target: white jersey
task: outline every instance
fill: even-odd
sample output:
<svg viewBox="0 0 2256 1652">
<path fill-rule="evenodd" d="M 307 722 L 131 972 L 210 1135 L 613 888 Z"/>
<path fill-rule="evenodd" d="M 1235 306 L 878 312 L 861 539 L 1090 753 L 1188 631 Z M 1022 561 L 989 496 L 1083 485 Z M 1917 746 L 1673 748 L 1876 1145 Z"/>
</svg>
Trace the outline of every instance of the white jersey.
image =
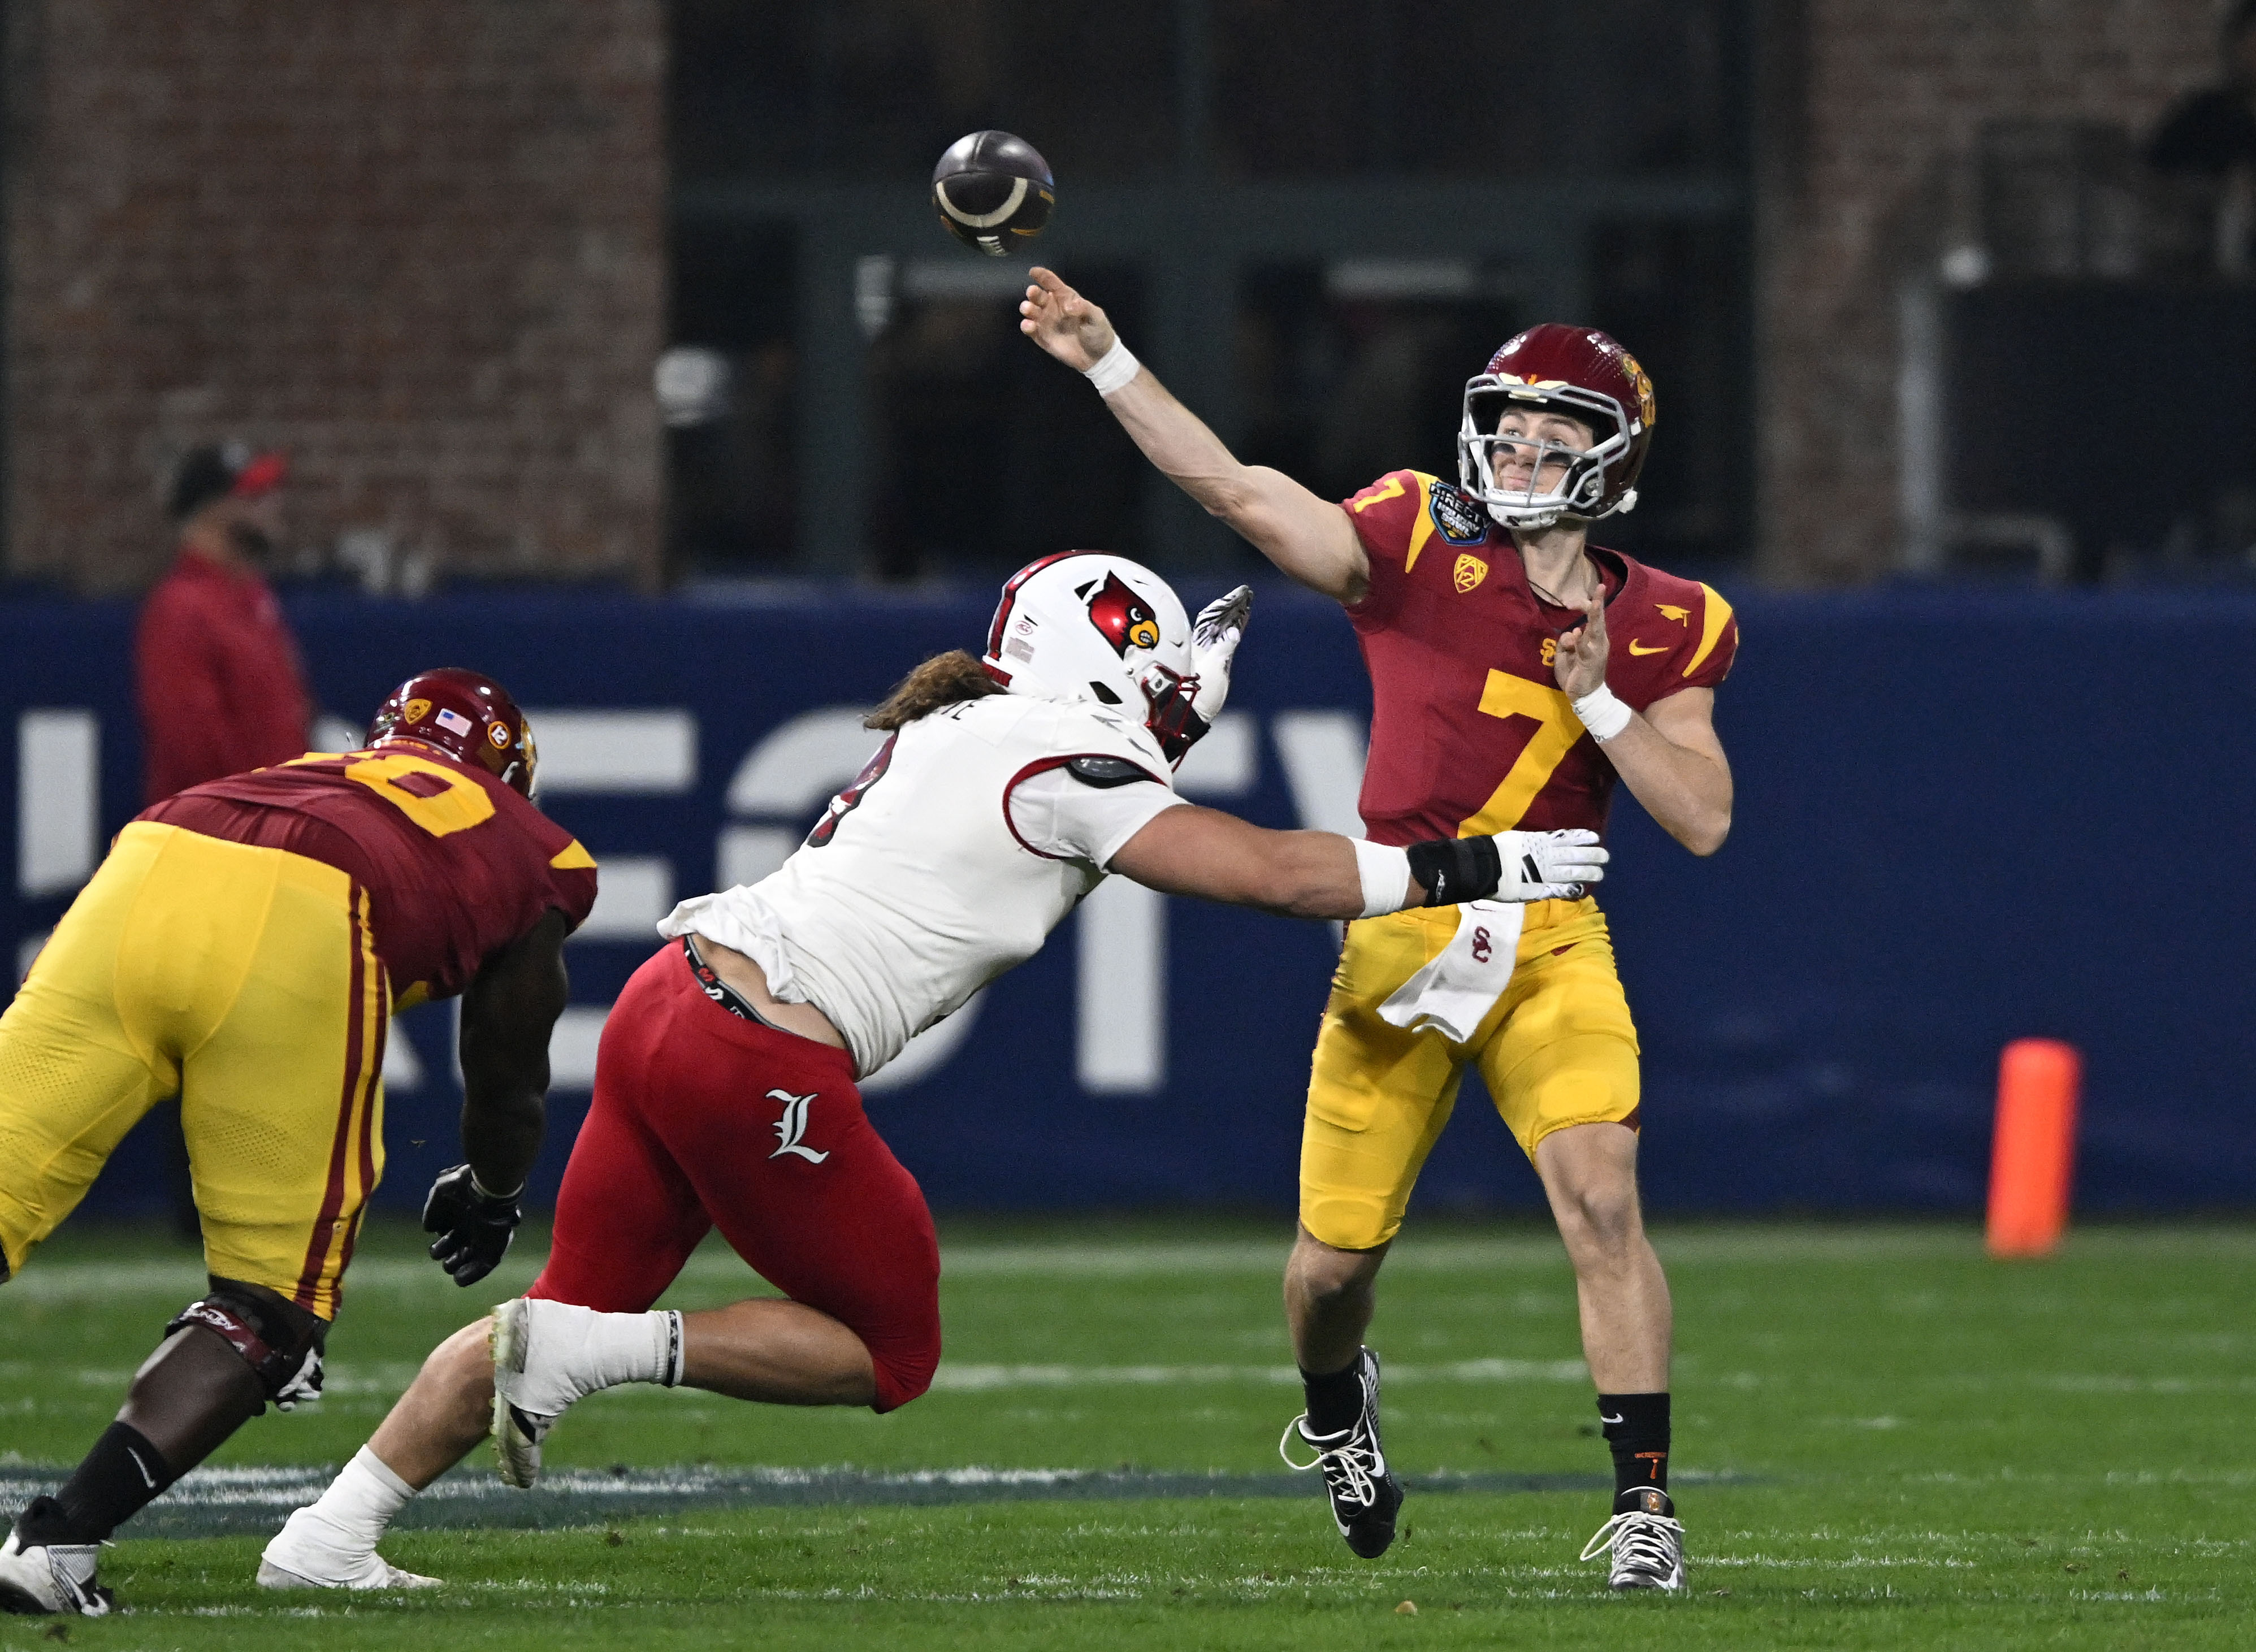
<svg viewBox="0 0 2256 1652">
<path fill-rule="evenodd" d="M 785 864 L 760 882 L 685 901 L 658 927 L 664 937 L 701 934 L 755 959 L 777 999 L 817 1007 L 845 1038 L 860 1077 L 884 1067 L 912 1037 L 962 1006 L 983 985 L 1038 952 L 1049 933 L 1103 878 L 1110 857 L 1158 813 L 1180 803 L 1158 744 L 1146 728 L 1095 703 L 996 693 L 946 707 L 909 724 L 890 737 Z"/>
</svg>

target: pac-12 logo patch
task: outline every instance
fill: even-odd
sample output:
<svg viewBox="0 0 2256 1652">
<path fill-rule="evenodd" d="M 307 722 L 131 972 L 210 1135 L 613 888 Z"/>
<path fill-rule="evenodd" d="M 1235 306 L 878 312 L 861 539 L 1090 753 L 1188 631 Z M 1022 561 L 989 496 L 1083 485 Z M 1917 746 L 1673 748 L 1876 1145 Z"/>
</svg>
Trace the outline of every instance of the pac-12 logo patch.
<svg viewBox="0 0 2256 1652">
<path fill-rule="evenodd" d="M 1488 537 L 1490 524 L 1484 510 L 1456 489 L 1437 482 L 1430 490 L 1428 508 L 1430 518 L 1445 540 L 1454 545 L 1478 544 Z"/>
<path fill-rule="evenodd" d="M 1457 558 L 1453 572 L 1455 588 L 1461 594 L 1470 593 L 1483 582 L 1489 566 L 1482 559 L 1465 552 Z"/>
</svg>

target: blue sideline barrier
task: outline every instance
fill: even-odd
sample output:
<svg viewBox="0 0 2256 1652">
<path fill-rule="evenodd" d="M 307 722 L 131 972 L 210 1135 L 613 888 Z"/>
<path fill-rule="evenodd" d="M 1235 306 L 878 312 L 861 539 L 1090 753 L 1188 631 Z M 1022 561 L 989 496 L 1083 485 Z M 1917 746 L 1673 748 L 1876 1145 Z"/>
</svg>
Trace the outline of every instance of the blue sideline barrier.
<svg viewBox="0 0 2256 1652">
<path fill-rule="evenodd" d="M 1708 862 L 1679 851 L 1625 798 L 1617 807 L 1606 901 L 1646 1047 L 1646 1185 L 1657 1209 L 1972 1210 L 1983 1198 L 1996 1053 L 2021 1034 L 2067 1037 L 2088 1057 L 2079 1206 L 2091 1211 L 2246 1205 L 2256 1177 L 2248 1057 L 2256 941 L 2256 777 L 2247 714 L 2256 601 L 2246 594 L 1903 591 L 1744 601 L 1745 651 L 1718 709 L 1739 785 L 1733 840 Z M 649 949 L 647 917 L 731 866 L 755 869 L 793 840 L 873 742 L 852 718 L 920 657 L 981 638 L 991 598 L 807 594 L 731 605 L 536 591 L 391 604 L 323 594 L 289 601 L 323 706 L 359 719 L 410 669 L 457 662 L 497 674 L 531 707 L 580 714 L 543 721 L 549 807 L 605 862 L 605 934 L 571 947 L 575 1011 L 558 1040 L 559 1088 L 535 1193 L 553 1192 L 579 1116 L 603 1008 Z M 1289 1209 L 1306 1062 L 1335 949 L 1329 927 L 1150 896 L 1112 881 L 1032 964 L 999 982 L 918 1053 L 925 1075 L 872 1091 L 872 1115 L 940 1206 L 1020 1209 L 1220 1203 Z M 55 922 L 89 858 L 138 805 L 126 607 L 35 601 L 0 604 L 11 801 L 0 810 L 1 934 L 27 944 Z M 1328 603 L 1266 589 L 1237 671 L 1233 724 L 1201 758 L 1197 796 L 1268 825 L 1336 824 L 1348 805 L 1368 696 L 1350 631 Z M 390 1093 L 388 1204 L 410 1206 L 456 1151 L 448 1008 L 403 1016 Z M 1423 1208 L 1535 1206 L 1540 1192 L 1473 1081 L 1419 1189 Z M 88 1211 L 145 1209 L 162 1198 L 155 1153 L 137 1137 L 95 1189 Z"/>
</svg>

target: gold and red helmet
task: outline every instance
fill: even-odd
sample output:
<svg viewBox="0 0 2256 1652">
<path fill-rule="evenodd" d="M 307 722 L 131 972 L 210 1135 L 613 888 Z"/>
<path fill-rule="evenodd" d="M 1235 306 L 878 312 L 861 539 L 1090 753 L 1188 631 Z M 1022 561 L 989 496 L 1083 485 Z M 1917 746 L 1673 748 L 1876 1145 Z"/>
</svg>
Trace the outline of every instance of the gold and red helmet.
<svg viewBox="0 0 2256 1652">
<path fill-rule="evenodd" d="M 511 696 L 494 679 L 462 668 L 441 668 L 416 673 L 395 688 L 378 707 L 370 726 L 370 749 L 412 742 L 429 747 L 459 762 L 486 770 L 524 795 L 532 795 L 538 757 L 528 722 Z"/>
<path fill-rule="evenodd" d="M 1462 489 L 1483 499 L 1491 517 L 1505 526 L 1528 529 L 1549 526 L 1566 517 L 1590 520 L 1632 509 L 1637 500 L 1635 484 L 1649 447 L 1656 412 L 1653 382 L 1633 356 L 1602 330 L 1551 323 L 1527 329 L 1509 341 L 1465 387 L 1458 446 Z M 1592 426 L 1593 446 L 1581 453 L 1553 442 L 1534 442 L 1536 467 L 1525 490 L 1499 486 L 1495 466 L 1499 448 L 1527 448 L 1526 439 L 1498 435 L 1498 421 L 1513 410 L 1561 413 Z M 1554 461 L 1565 466 L 1558 486 L 1539 493 L 1535 486 Z"/>
</svg>

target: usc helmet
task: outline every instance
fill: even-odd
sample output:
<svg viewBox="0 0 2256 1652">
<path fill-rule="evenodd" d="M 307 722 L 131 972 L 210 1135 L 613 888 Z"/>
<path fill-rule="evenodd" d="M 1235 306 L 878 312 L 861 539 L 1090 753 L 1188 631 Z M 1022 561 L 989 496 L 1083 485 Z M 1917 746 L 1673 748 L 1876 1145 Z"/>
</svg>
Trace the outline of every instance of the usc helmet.
<svg viewBox="0 0 2256 1652">
<path fill-rule="evenodd" d="M 1549 527 L 1566 516 L 1591 520 L 1632 509 L 1638 498 L 1634 485 L 1646 455 L 1656 411 L 1652 380 L 1619 343 L 1602 331 L 1552 323 L 1527 329 L 1505 344 L 1465 388 L 1458 447 L 1461 488 L 1484 501 L 1491 517 L 1507 529 Z M 1497 434 L 1499 419 L 1514 410 L 1561 412 L 1592 425 L 1597 439 L 1587 452 L 1577 453 L 1555 442 L 1535 442 Z M 1535 446 L 1536 470 L 1525 491 L 1498 486 L 1494 466 L 1499 449 Z M 1555 489 L 1535 492 L 1546 464 L 1563 460 L 1567 470 Z"/>
<path fill-rule="evenodd" d="M 403 743 L 422 744 L 465 764 L 483 769 L 523 795 L 532 796 L 538 758 L 529 723 L 511 696 L 493 678 L 461 668 L 441 668 L 417 673 L 398 685 L 378 707 L 370 726 L 370 749 Z"/>
<path fill-rule="evenodd" d="M 1199 685 L 1193 662 L 1191 623 L 1179 598 L 1159 575 L 1130 559 L 1098 551 L 1071 551 L 1040 559 L 1018 572 L 1005 584 L 991 623 L 982 664 L 1009 693 L 1082 700 L 1125 708 L 1153 734 L 1171 763 L 1179 761 L 1193 740 L 1190 705 Z"/>
</svg>

